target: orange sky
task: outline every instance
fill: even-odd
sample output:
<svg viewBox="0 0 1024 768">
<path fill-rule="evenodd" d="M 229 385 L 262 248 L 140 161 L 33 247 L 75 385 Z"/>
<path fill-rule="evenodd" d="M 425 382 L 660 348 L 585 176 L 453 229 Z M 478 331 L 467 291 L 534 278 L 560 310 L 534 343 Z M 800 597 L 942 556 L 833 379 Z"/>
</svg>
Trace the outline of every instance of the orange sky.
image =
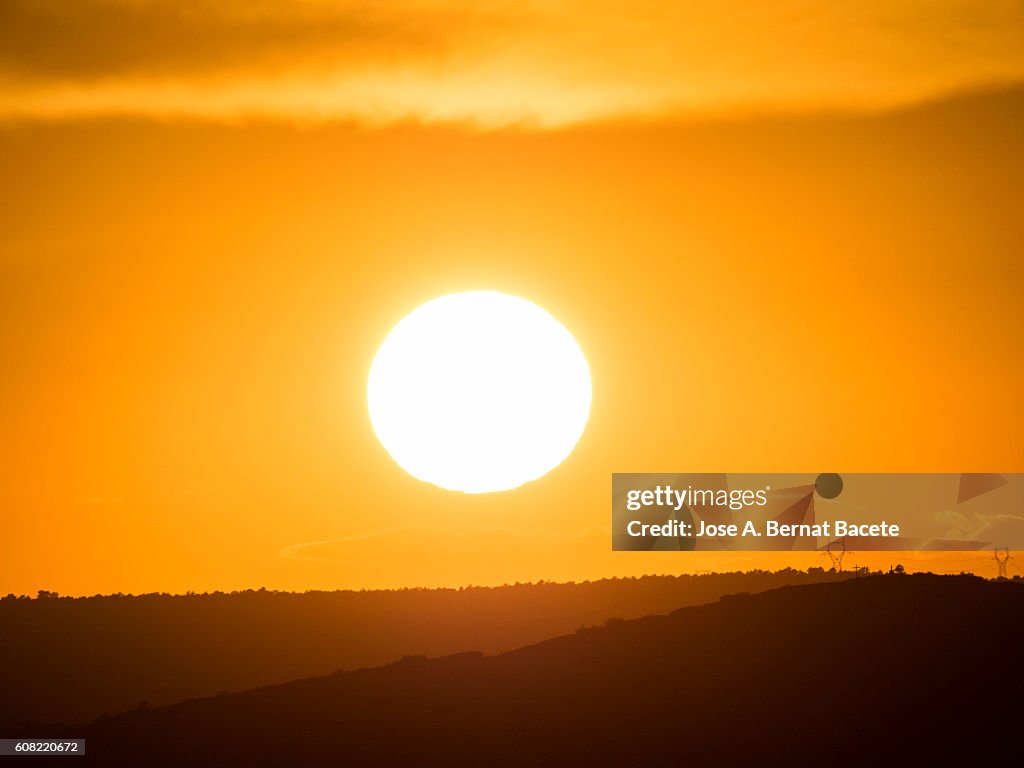
<svg viewBox="0 0 1024 768">
<path fill-rule="evenodd" d="M 624 116 L 666 116 L 679 111 L 781 108 L 802 110 L 832 106 L 883 107 L 992 83 L 1024 79 L 1024 7 L 1016 0 L 865 0 L 825 3 L 814 0 L 692 0 L 664 4 L 609 0 L 409 0 L 384 3 L 355 0 L 79 0 L 72 5 L 56 0 L 7 0 L 0 11 L 0 115 L 54 118 L 112 113 L 233 119 L 269 116 L 298 120 L 351 119 L 374 124 L 405 118 L 551 126 Z"/>
<path fill-rule="evenodd" d="M 691 4 L 670 21 L 635 17 L 610 2 L 591 18 L 568 2 L 558 14 L 530 5 L 488 7 L 436 2 L 383 19 L 354 3 L 336 25 L 286 23 L 268 5 L 242 25 L 172 11 L 171 3 L 86 4 L 60 24 L 42 24 L 34 5 L 5 4 L 6 29 L 51 45 L 0 45 L 0 356 L 1 591 L 80 593 L 496 583 L 779 564 L 780 559 L 609 552 L 611 471 L 1023 471 L 1024 461 L 1020 304 L 1024 246 L 1024 89 L 997 86 L 938 100 L 947 90 L 1024 78 L 1019 4 L 867 3 L 854 16 L 807 17 L 804 3 L 780 3 L 752 16 L 726 4 Z M 549 310 L 574 333 L 591 363 L 595 398 L 588 428 L 574 454 L 549 476 L 513 492 L 470 497 L 439 490 L 404 475 L 374 438 L 365 408 L 366 374 L 377 346 L 400 316 L 437 294 L 486 287 L 524 296 Z M 711 40 L 741 23 L 764 47 L 748 58 L 666 43 L 658 29 L 699 12 Z M 462 90 L 449 111 L 417 107 L 438 103 L 418 79 L 429 75 L 442 91 L 469 77 L 487 88 Z M 112 6 L 132 45 L 96 34 L 107 56 L 89 58 L 87 41 Z M 144 46 L 152 24 L 170 14 L 180 22 L 169 31 L 193 48 Z M 209 34 L 225 26 L 250 32 L 211 48 Z M 824 43 L 842 21 L 853 29 L 842 51 Z M 373 81 L 365 92 L 337 84 L 355 72 Z M 258 109 L 236 108 L 243 91 L 260 95 Z M 592 62 L 592 47 L 603 41 L 611 61 Z M 601 108 L 575 108 L 572 94 L 585 94 Z M 474 31 L 486 28 L 500 46 L 484 46 Z M 825 564 L 813 553 L 793 563 Z"/>
</svg>

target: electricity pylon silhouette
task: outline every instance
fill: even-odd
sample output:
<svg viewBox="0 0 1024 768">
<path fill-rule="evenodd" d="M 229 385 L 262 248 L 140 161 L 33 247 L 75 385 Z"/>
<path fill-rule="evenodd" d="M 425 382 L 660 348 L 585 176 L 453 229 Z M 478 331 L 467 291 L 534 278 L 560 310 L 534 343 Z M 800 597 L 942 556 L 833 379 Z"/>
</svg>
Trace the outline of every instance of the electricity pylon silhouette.
<svg viewBox="0 0 1024 768">
<path fill-rule="evenodd" d="M 994 548 L 994 558 L 997 564 L 998 570 L 998 578 L 1007 579 L 1007 566 L 1010 559 L 1009 548 Z"/>
<path fill-rule="evenodd" d="M 838 572 L 842 572 L 842 562 L 846 552 L 845 542 L 842 538 L 831 542 L 826 545 L 826 552 L 830 558 L 833 564 L 833 569 Z"/>
</svg>

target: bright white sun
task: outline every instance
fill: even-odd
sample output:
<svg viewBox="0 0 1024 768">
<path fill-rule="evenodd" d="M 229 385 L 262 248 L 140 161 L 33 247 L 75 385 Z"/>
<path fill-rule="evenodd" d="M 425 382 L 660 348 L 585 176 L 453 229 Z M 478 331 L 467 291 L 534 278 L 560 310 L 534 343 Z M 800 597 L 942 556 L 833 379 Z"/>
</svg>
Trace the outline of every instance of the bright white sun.
<svg viewBox="0 0 1024 768">
<path fill-rule="evenodd" d="M 591 401 L 591 382 L 588 364 L 574 337 L 546 311 L 524 299 L 491 291 L 474 291 L 443 296 L 422 305 L 399 322 L 383 342 L 371 366 L 368 385 L 369 416 L 376 434 L 395 461 L 413 476 L 446 489 L 475 493 L 508 490 L 544 475 L 570 455 L 587 422 Z"/>
</svg>

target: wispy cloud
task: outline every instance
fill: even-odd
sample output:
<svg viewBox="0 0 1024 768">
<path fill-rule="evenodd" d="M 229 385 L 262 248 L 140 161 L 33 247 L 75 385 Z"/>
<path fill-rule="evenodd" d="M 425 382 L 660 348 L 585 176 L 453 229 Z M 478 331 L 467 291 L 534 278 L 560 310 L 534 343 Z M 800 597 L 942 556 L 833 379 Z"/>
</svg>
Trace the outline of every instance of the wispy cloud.
<svg viewBox="0 0 1024 768">
<path fill-rule="evenodd" d="M 0 5 L 0 116 L 48 118 L 115 113 L 231 119 L 255 116 L 302 120 L 337 119 L 376 122 L 406 119 L 554 125 L 610 117 L 653 117 L 687 111 L 758 107 L 803 109 L 827 106 L 871 107 L 897 104 L 976 84 L 1024 79 L 1024 6 L 1015 0 L 937 0 L 927 3 L 898 0 L 822 3 L 811 0 L 769 0 L 763 3 L 711 0 L 653 5 L 614 0 L 583 2 L 432 0 L 386 3 L 316 0 L 76 0 L 10 0 Z"/>
<path fill-rule="evenodd" d="M 430 526 L 397 526 L 370 533 L 295 544 L 282 549 L 280 554 L 283 558 L 335 561 L 346 561 L 369 552 L 381 553 L 398 548 L 411 548 L 420 552 L 434 550 L 458 551 L 467 554 L 511 547 L 518 549 L 539 548 L 543 550 L 584 545 L 598 537 L 604 544 L 610 534 L 610 527 L 592 527 L 582 531 L 570 532 L 497 526 L 465 530 L 452 530 Z"/>
<path fill-rule="evenodd" d="M 1024 540 L 1024 515 L 1008 513 L 985 513 L 970 511 L 945 511 L 935 515 L 935 522 L 949 526 L 944 534 L 946 538 L 966 540 L 992 541 L 997 546 L 1015 546 Z"/>
</svg>

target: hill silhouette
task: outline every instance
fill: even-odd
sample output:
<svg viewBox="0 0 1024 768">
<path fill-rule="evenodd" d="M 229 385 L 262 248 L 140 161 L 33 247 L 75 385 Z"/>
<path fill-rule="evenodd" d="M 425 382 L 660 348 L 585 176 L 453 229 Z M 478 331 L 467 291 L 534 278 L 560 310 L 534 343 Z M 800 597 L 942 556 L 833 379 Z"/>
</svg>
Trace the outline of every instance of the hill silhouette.
<svg viewBox="0 0 1024 768">
<path fill-rule="evenodd" d="M 733 764 L 748 760 L 761 764 L 855 763 L 920 764 L 933 759 L 974 763 L 982 754 L 1012 749 L 1019 729 L 1019 709 L 1009 700 L 999 707 L 996 692 L 1023 672 L 1024 587 L 965 576 L 897 575 L 778 589 L 757 595 L 738 595 L 663 616 L 611 623 L 494 656 L 465 654 L 433 659 L 411 658 L 384 667 L 337 674 L 108 718 L 67 735 L 85 736 L 90 755 L 109 765 L 343 764 L 348 765 L 580 765 Z"/>
<path fill-rule="evenodd" d="M 614 616 L 629 618 L 668 612 L 682 606 L 700 604 L 738 590 L 754 592 L 789 584 L 845 578 L 819 570 L 810 574 L 795 570 L 606 580 L 576 584 L 545 583 L 489 588 L 385 591 L 282 593 L 261 590 L 227 594 L 112 596 L 71 599 L 51 596 L 34 599 L 8 597 L 0 601 L 0 658 L 4 659 L 3 695 L 0 699 L 0 728 L 20 728 L 35 722 L 44 733 L 46 724 L 87 722 L 101 715 L 133 709 L 142 702 L 157 705 L 351 669 L 384 664 L 412 654 L 442 655 L 471 650 L 495 653 L 547 639 Z"/>
</svg>

